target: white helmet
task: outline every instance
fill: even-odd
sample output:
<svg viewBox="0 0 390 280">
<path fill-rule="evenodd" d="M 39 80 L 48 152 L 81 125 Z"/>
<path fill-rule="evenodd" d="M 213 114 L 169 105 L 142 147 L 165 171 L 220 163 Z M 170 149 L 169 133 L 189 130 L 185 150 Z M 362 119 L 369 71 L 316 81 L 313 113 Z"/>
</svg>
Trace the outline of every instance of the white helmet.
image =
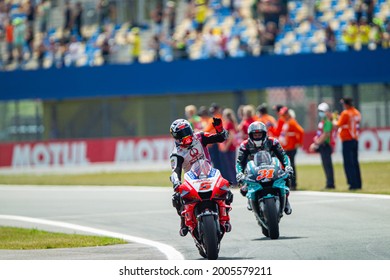
<svg viewBox="0 0 390 280">
<path fill-rule="evenodd" d="M 328 104 L 324 102 L 318 105 L 318 111 L 321 111 L 326 112 L 330 111 L 330 108 Z"/>
</svg>

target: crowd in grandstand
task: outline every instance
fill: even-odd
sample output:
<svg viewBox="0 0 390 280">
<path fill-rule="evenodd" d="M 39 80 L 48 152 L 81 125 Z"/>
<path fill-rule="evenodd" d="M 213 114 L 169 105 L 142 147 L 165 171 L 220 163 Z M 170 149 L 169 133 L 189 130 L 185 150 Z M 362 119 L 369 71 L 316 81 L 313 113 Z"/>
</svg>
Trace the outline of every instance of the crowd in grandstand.
<svg viewBox="0 0 390 280">
<path fill-rule="evenodd" d="M 0 69 L 10 70 L 72 66 L 92 66 L 110 63 L 121 63 L 163 61 L 170 61 L 180 59 L 197 59 L 254 56 L 270 54 L 283 54 L 373 49 L 390 48 L 390 0 L 384 0 L 305 0 L 299 1 L 277 0 L 180 0 L 174 1 L 156 0 L 150 14 L 150 22 L 145 25 L 127 22 L 118 22 L 113 5 L 114 1 L 102 0 L 96 1 L 97 23 L 88 25 L 83 22 L 85 15 L 82 2 L 66 0 L 62 13 L 62 26 L 52 27 L 51 21 L 52 5 L 51 0 L 0 0 Z"/>
</svg>

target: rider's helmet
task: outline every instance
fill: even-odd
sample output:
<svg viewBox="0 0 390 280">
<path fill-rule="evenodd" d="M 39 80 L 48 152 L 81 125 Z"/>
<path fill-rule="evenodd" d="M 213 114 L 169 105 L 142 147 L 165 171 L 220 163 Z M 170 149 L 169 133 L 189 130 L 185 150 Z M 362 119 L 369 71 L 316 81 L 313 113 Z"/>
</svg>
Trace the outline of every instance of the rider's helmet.
<svg viewBox="0 0 390 280">
<path fill-rule="evenodd" d="M 265 124 L 261 122 L 257 121 L 255 121 L 249 125 L 248 130 L 249 140 L 253 142 L 256 147 L 261 147 L 264 143 L 267 136 L 267 128 Z"/>
<path fill-rule="evenodd" d="M 258 152 L 254 155 L 254 159 L 255 166 L 266 165 L 271 165 L 272 163 L 272 158 L 269 152 L 264 150 Z"/>
<path fill-rule="evenodd" d="M 183 147 L 188 147 L 192 144 L 193 140 L 193 131 L 191 125 L 187 120 L 183 119 L 177 119 L 171 124 L 170 128 L 170 132 L 172 136 L 175 140 L 175 143 Z"/>
</svg>

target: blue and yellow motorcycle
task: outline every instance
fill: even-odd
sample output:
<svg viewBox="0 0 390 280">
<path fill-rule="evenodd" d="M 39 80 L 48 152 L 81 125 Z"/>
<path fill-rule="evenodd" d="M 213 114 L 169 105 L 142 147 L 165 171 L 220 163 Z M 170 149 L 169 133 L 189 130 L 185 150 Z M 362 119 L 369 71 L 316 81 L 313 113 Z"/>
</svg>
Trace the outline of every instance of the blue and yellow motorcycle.
<svg viewBox="0 0 390 280">
<path fill-rule="evenodd" d="M 247 188 L 247 192 L 246 196 L 258 223 L 262 229 L 262 233 L 267 237 L 274 239 L 279 239 L 279 222 L 283 215 L 283 213 L 286 203 L 286 196 L 289 191 L 289 189 L 286 182 L 289 176 L 287 172 L 284 171 L 279 160 L 275 157 L 271 157 L 270 153 L 266 151 L 260 151 L 255 154 L 254 159 L 248 162 L 245 172 L 246 176 L 244 183 Z"/>
</svg>

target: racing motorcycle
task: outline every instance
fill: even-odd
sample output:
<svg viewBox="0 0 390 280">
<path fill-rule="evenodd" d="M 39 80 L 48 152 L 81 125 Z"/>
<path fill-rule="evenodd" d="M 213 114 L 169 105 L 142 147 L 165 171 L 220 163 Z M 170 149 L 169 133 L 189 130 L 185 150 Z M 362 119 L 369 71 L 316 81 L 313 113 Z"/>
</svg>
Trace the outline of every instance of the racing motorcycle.
<svg viewBox="0 0 390 280">
<path fill-rule="evenodd" d="M 188 227 L 201 256 L 210 260 L 214 260 L 218 258 L 220 247 L 220 243 L 225 233 L 229 230 L 230 224 L 225 224 L 229 219 L 228 213 L 232 208 L 224 202 L 228 194 L 230 185 L 228 181 L 222 177 L 220 171 L 212 167 L 208 161 L 201 159 L 194 163 L 189 171 L 184 174 L 184 182 L 179 187 L 179 191 L 184 207 L 184 209 L 181 214 L 185 219 L 185 223 Z"/>
<path fill-rule="evenodd" d="M 247 188 L 247 194 L 246 194 L 255 217 L 265 236 L 274 239 L 279 239 L 279 222 L 282 217 L 286 203 L 286 195 L 289 190 L 288 186 L 286 184 L 286 180 L 290 175 L 282 169 L 280 161 L 275 157 L 271 157 L 270 153 L 266 151 L 260 151 L 254 155 L 254 159 L 248 162 L 245 172 L 246 176 L 244 183 Z"/>
</svg>

